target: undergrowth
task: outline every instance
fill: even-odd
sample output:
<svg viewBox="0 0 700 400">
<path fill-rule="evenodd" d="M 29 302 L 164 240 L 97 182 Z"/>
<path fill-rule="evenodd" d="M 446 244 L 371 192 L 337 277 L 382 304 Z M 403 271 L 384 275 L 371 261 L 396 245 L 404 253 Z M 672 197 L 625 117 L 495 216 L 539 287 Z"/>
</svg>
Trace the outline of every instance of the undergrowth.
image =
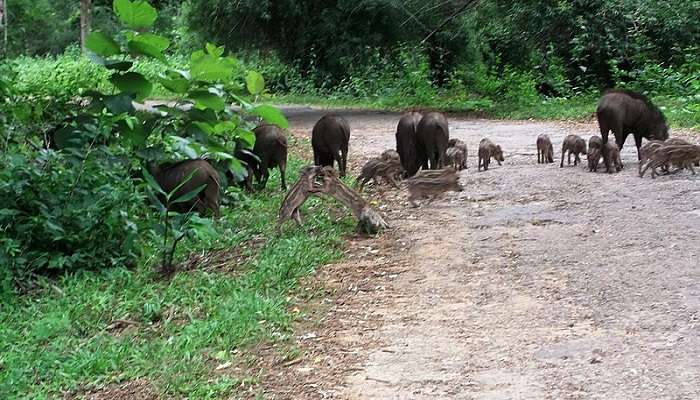
<svg viewBox="0 0 700 400">
<path fill-rule="evenodd" d="M 187 253 L 197 254 L 206 251 L 239 251 L 247 261 L 240 265 L 231 264 L 222 270 L 202 270 L 200 266 L 193 270 L 179 272 L 166 281 L 154 273 L 153 259 L 147 259 L 134 269 L 112 268 L 67 274 L 57 279 L 39 278 L 29 294 L 4 298 L 0 314 L 0 399 L 18 398 L 41 399 L 59 396 L 63 393 L 141 378 L 149 380 L 165 397 L 218 398 L 233 393 L 245 377 L 215 372 L 216 365 L 240 362 L 247 346 L 263 341 L 283 340 L 290 335 L 293 316 L 288 310 L 289 297 L 295 290 L 300 277 L 313 273 L 314 269 L 341 256 L 342 237 L 353 230 L 352 219 L 332 220 L 319 200 L 311 199 L 304 208 L 305 224 L 302 229 L 288 224 L 281 235 L 276 235 L 276 216 L 283 194 L 279 189 L 279 175 L 274 172 L 266 190 L 254 195 L 241 197 L 236 207 L 223 207 L 223 217 L 217 222 L 219 237 L 210 241 L 192 241 L 181 246 L 180 260 Z M 299 160 L 290 160 L 291 180 L 302 165 Z M 252 246 L 250 240 L 262 240 L 262 246 Z M 115 324 L 126 324 L 114 330 L 108 329 Z"/>
</svg>

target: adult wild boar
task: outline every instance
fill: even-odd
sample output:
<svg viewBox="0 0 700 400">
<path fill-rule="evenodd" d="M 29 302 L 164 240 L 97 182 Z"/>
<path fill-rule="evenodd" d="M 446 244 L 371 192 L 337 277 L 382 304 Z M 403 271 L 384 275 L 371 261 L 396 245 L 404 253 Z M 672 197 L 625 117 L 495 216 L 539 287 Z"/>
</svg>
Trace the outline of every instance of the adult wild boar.
<svg viewBox="0 0 700 400">
<path fill-rule="evenodd" d="M 602 137 L 604 143 L 608 143 L 608 133 L 612 131 L 619 149 L 621 150 L 628 135 L 633 134 L 638 152 L 638 158 L 641 159 L 640 149 L 643 137 L 649 140 L 666 140 L 668 136 L 668 127 L 663 113 L 647 97 L 635 92 L 623 90 L 612 90 L 604 93 L 599 101 L 596 113 Z M 605 146 L 603 154 L 606 159 Z"/>
<path fill-rule="evenodd" d="M 421 166 L 425 169 L 438 169 L 442 168 L 446 150 L 448 146 L 449 138 L 449 131 L 448 122 L 444 115 L 436 112 L 432 112 L 425 115 L 421 120 L 418 126 L 416 134 L 417 151 Z"/>
<path fill-rule="evenodd" d="M 172 201 L 191 192 L 204 185 L 206 186 L 190 201 L 173 205 L 172 209 L 179 212 L 188 212 L 195 208 L 200 214 L 213 213 L 217 218 L 219 215 L 219 201 L 220 179 L 218 172 L 205 160 L 195 159 L 181 161 L 173 164 L 157 165 L 153 163 L 148 166 L 149 171 L 164 192 L 170 193 L 177 188 L 172 198 Z"/>
<path fill-rule="evenodd" d="M 418 126 L 422 118 L 422 114 L 415 112 L 410 112 L 402 116 L 398 124 L 396 134 L 396 149 L 400 156 L 401 163 L 405 171 L 407 177 L 415 175 L 420 167 L 420 163 L 417 152 L 416 143 L 416 134 Z"/>
<path fill-rule="evenodd" d="M 281 186 L 283 190 L 287 190 L 285 178 L 285 174 L 287 159 L 287 140 L 284 134 L 280 128 L 274 125 L 262 125 L 254 129 L 256 141 L 252 152 L 260 159 L 257 165 L 253 170 L 260 185 L 264 188 L 269 178 L 269 169 L 276 167 L 280 169 Z"/>
<path fill-rule="evenodd" d="M 312 131 L 312 143 L 315 165 L 320 166 L 329 166 L 333 167 L 334 161 L 337 162 L 341 177 L 345 176 L 347 168 L 347 162 L 350 134 L 350 127 L 347 121 L 343 117 L 336 115 L 326 115 L 319 120 L 315 125 Z"/>
</svg>

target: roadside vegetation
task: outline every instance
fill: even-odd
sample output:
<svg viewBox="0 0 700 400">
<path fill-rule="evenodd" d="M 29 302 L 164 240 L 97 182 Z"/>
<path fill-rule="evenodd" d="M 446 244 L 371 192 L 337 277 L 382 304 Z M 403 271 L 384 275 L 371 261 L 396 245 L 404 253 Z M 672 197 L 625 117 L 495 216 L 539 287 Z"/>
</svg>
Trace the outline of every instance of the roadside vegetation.
<svg viewBox="0 0 700 400">
<path fill-rule="evenodd" d="M 353 230 L 350 219 L 331 218 L 319 200 L 310 200 L 303 208 L 311 216 L 302 228 L 288 225 L 278 232 L 276 216 L 284 194 L 279 189 L 279 174 L 274 172 L 267 188 L 248 194 L 236 185 L 246 174 L 236 152 L 250 150 L 255 140 L 251 130 L 257 119 L 286 128 L 288 122 L 278 110 L 257 100 L 265 88 L 263 76 L 224 53 L 224 49 L 209 43 L 187 56 L 166 56 L 171 43 L 166 37 L 148 32 L 157 18 L 156 10 L 143 1 L 116 0 L 113 5 L 122 29 L 113 34 L 95 30 L 88 38 L 89 59 L 73 49 L 58 57 L 6 59 L 0 67 L 0 333 L 0 399 L 55 398 L 98 390 L 108 385 L 143 379 L 165 398 L 221 398 L 235 393 L 242 381 L 254 379 L 232 369 L 246 364 L 247 349 L 263 341 L 277 342 L 289 339 L 295 315 L 289 308 L 300 278 L 342 256 L 342 238 Z M 201 188 L 176 198 L 158 195 L 162 188 L 149 175 L 146 165 L 203 157 L 219 169 L 224 193 L 221 218 L 216 219 L 190 212 L 175 213 L 169 206 L 195 196 Z M 170 98 L 177 103 L 152 113 L 137 111 L 131 104 L 154 95 Z M 307 161 L 291 156 L 287 178 L 294 180 Z M 241 108 L 236 113 L 225 106 L 234 103 Z M 177 104 L 189 104 L 193 107 L 184 111 Z"/>
<path fill-rule="evenodd" d="M 374 0 L 361 2 L 184 0 L 8 0 L 1 2 L 0 67 L 0 398 L 53 398 L 75 391 L 97 389 L 108 384 L 145 378 L 166 397 L 217 398 L 233 394 L 245 377 L 215 372 L 215 368 L 245 361 L 245 349 L 262 341 L 286 340 L 295 316 L 288 308 L 299 278 L 342 255 L 342 238 L 353 230 L 350 219 L 333 220 L 316 199 L 305 205 L 305 228 L 289 227 L 277 235 L 276 214 L 282 198 L 276 173 L 263 191 L 247 193 L 234 184 L 247 174 L 236 153 L 253 147 L 255 119 L 286 128 L 286 118 L 272 104 L 304 104 L 401 110 L 426 108 L 498 118 L 591 119 L 601 90 L 618 87 L 646 93 L 664 112 L 672 127 L 700 128 L 700 35 L 697 28 L 698 1 L 688 0 L 514 2 L 497 0 L 413 1 Z M 175 213 L 162 202 L 146 165 L 203 157 L 211 161 L 224 179 L 223 216 L 217 220 L 191 213 Z M 81 3 L 92 8 L 92 33 L 80 47 Z M 131 103 L 152 99 L 173 100 L 156 113 L 138 112 Z M 176 271 L 171 277 L 161 273 L 173 247 Z M 307 161 L 290 157 L 289 182 Z M 184 111 L 176 106 L 187 103 L 194 107 Z"/>
</svg>

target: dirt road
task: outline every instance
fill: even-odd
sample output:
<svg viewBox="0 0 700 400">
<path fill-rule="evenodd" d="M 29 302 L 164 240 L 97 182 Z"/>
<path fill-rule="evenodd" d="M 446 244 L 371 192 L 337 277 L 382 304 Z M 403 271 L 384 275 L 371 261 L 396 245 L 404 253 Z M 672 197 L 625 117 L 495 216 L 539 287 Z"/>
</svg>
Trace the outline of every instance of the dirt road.
<svg viewBox="0 0 700 400">
<path fill-rule="evenodd" d="M 575 133 L 587 138 L 598 130 L 595 124 L 511 122 L 450 118 L 450 135 L 464 140 L 470 148 L 469 169 L 460 175 L 466 191 L 448 194 L 444 199 L 413 210 L 405 201 L 405 192 L 384 188 L 385 193 L 374 195 L 393 228 L 390 244 L 348 260 L 342 268 L 366 271 L 359 291 L 357 282 L 338 278 L 336 303 L 323 321 L 344 320 L 325 327 L 326 344 L 314 346 L 316 359 L 291 368 L 294 384 L 270 397 L 373 399 L 700 399 L 700 178 L 684 172 L 671 177 L 638 178 L 636 152 L 631 137 L 622 153 L 625 169 L 620 174 L 589 173 L 581 166 L 559 168 L 560 146 L 565 135 Z M 352 127 L 350 163 L 356 170 L 364 160 L 394 146 L 393 134 L 399 115 L 388 113 L 345 112 Z M 481 137 L 489 137 L 505 149 L 506 162 L 486 172 L 476 172 L 476 148 Z M 287 109 L 294 135 L 307 136 L 321 112 L 306 109 Z M 535 137 L 542 132 L 550 135 L 555 146 L 555 164 L 536 164 Z M 355 243 L 356 250 L 377 245 L 373 244 Z M 352 358 L 329 353 L 340 351 Z"/>
</svg>

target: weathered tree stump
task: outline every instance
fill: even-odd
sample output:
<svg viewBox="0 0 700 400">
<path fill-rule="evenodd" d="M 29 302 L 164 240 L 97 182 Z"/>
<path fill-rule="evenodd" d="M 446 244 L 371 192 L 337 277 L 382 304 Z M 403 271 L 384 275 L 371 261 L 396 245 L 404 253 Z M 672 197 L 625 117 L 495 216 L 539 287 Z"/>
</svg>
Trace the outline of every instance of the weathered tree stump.
<svg viewBox="0 0 700 400">
<path fill-rule="evenodd" d="M 330 167 L 310 166 L 303 169 L 300 177 L 285 196 L 279 211 L 278 230 L 287 220 L 294 219 L 300 226 L 302 222 L 299 209 L 309 197 L 314 195 L 318 196 L 325 195 L 335 199 L 350 209 L 353 215 L 358 221 L 358 228 L 362 233 L 375 234 L 389 227 L 379 214 L 370 207 L 367 201 L 362 198 L 357 192 L 349 188 L 339 179 L 335 170 Z"/>
</svg>

